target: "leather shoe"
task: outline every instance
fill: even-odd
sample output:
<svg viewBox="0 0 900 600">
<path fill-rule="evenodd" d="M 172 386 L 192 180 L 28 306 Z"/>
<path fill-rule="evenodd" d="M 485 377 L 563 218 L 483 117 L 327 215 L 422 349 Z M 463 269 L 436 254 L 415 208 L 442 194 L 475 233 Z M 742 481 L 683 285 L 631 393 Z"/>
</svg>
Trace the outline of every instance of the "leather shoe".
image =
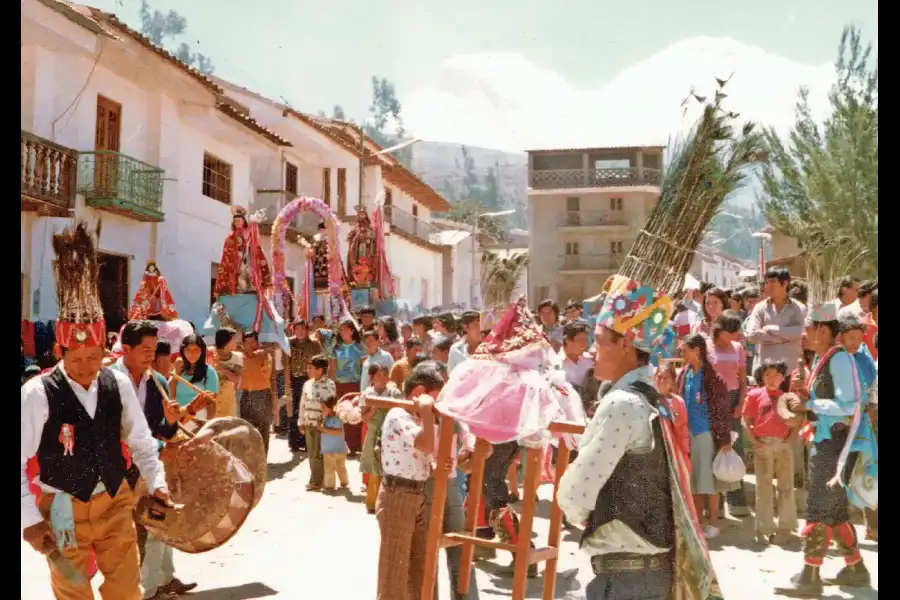
<svg viewBox="0 0 900 600">
<path fill-rule="evenodd" d="M 178 578 L 174 578 L 169 583 L 159 588 L 159 591 L 162 592 L 179 595 L 188 593 L 197 587 L 198 583 L 187 583 L 181 582 Z"/>
</svg>

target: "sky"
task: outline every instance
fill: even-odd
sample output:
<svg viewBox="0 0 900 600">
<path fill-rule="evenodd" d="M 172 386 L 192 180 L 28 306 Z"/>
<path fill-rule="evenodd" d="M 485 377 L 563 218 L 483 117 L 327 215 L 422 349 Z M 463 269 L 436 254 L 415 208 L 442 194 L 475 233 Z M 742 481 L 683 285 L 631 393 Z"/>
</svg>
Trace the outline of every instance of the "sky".
<svg viewBox="0 0 900 600">
<path fill-rule="evenodd" d="M 758 0 L 751 2 L 716 0 L 613 2 L 609 0 L 456 0 L 450 3 L 439 0 L 317 0 L 150 0 L 151 7 L 163 11 L 176 9 L 189 23 L 183 40 L 213 59 L 217 75 L 306 112 L 327 111 L 339 103 L 350 118 L 361 119 L 371 103 L 371 76 L 386 77 L 395 84 L 401 102 L 431 77 L 445 60 L 455 55 L 491 52 L 515 52 L 557 74 L 578 88 L 598 89 L 625 68 L 685 38 L 702 35 L 728 37 L 800 63 L 818 65 L 834 60 L 841 29 L 846 23 L 861 26 L 865 38 L 877 44 L 877 0 Z M 114 13 L 138 30 L 140 0 L 86 0 L 88 4 Z"/>
</svg>

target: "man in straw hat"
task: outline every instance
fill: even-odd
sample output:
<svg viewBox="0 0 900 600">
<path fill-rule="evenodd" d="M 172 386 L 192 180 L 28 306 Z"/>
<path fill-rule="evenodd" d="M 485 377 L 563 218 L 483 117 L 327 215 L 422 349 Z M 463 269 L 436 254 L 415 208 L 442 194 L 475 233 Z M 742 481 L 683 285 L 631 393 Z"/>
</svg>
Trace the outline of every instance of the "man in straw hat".
<svg viewBox="0 0 900 600">
<path fill-rule="evenodd" d="M 56 598 L 71 600 L 94 598 L 90 584 L 84 577 L 92 550 L 105 580 L 100 588 L 102 598 L 110 600 L 141 600 L 138 548 L 131 512 L 136 501 L 125 479 L 126 463 L 121 444 L 122 438 L 162 510 L 172 506 L 158 449 L 128 375 L 100 367 L 104 356 L 105 326 L 97 289 L 98 267 L 95 244 L 83 221 L 53 237 L 59 316 L 56 335 L 61 362 L 48 374 L 32 379 L 21 388 L 21 457 L 37 456 L 41 497 L 37 504 L 29 492 L 25 460 L 21 463 L 22 499 L 21 511 L 23 538 L 38 551 L 48 556 L 51 574 L 51 587 Z"/>
<path fill-rule="evenodd" d="M 774 593 L 792 597 L 817 597 L 823 593 L 823 582 L 819 571 L 829 547 L 834 542 L 846 565 L 829 584 L 856 587 L 870 586 L 870 575 L 862 561 L 855 529 L 850 521 L 848 492 L 844 485 L 844 473 L 859 459 L 866 461 L 865 450 L 856 441 L 871 433 L 867 415 L 862 411 L 863 399 L 858 373 L 852 355 L 837 343 L 841 327 L 834 302 L 828 302 L 812 308 L 807 319 L 809 344 L 816 353 L 816 361 L 804 387 L 797 390 L 798 397 L 788 407 L 795 412 L 807 412 L 809 420 L 814 421 L 814 437 L 815 453 L 810 457 L 806 520 L 802 534 L 804 538 L 804 565 L 802 571 L 793 577 L 786 586 L 777 588 Z M 861 451 L 860 455 L 847 464 L 850 451 Z"/>
<path fill-rule="evenodd" d="M 652 344 L 666 331 L 673 301 L 634 281 L 617 274 L 609 283 L 609 292 L 598 315 L 595 336 L 596 361 L 595 378 L 613 383 L 598 403 L 598 407 L 581 440 L 578 456 L 562 477 L 558 495 L 559 506 L 572 523 L 586 523 L 580 546 L 590 555 L 595 578 L 586 588 L 588 600 L 626 597 L 644 600 L 668 600 L 674 583 L 688 585 L 701 591 L 700 598 L 715 597 L 718 591 L 690 494 L 687 458 L 676 442 L 672 410 L 652 386 L 650 363 Z M 687 556 L 676 573 L 675 551 L 684 537 Z"/>
</svg>

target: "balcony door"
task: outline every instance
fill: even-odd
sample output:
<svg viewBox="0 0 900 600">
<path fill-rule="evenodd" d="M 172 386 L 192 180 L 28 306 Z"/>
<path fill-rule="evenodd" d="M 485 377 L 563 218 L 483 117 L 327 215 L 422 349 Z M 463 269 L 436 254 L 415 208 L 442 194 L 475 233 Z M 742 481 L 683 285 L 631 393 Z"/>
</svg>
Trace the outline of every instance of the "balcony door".
<svg viewBox="0 0 900 600">
<path fill-rule="evenodd" d="M 122 108 L 120 104 L 102 96 L 98 95 L 97 104 L 95 133 L 94 178 L 94 185 L 95 195 L 102 198 L 113 198 L 117 197 L 119 175 L 117 154 L 120 150 L 121 120 Z"/>
<path fill-rule="evenodd" d="M 107 330 L 118 332 L 127 320 L 128 292 L 128 258 L 121 256 L 99 252 L 98 257 L 99 267 L 98 290 Z"/>
</svg>

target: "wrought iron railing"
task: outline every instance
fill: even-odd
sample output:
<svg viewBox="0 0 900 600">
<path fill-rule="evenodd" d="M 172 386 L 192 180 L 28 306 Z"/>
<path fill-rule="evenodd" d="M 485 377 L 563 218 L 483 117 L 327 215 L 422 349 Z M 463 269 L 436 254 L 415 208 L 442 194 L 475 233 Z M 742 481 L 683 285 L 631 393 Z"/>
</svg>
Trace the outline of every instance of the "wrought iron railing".
<svg viewBox="0 0 900 600">
<path fill-rule="evenodd" d="M 561 256 L 561 271 L 612 271 L 618 269 L 624 259 L 624 254 L 597 254 L 589 255 L 580 254 L 576 255 L 565 255 Z"/>
<path fill-rule="evenodd" d="M 249 212 L 253 214 L 259 211 L 263 214 L 260 222 L 271 225 L 285 206 L 294 200 L 299 195 L 285 190 L 271 189 L 256 190 L 253 201 L 250 206 Z M 322 219 L 313 213 L 302 212 L 293 219 L 290 226 L 305 234 L 313 235 L 317 233 L 319 223 Z"/>
<path fill-rule="evenodd" d="M 659 185 L 661 180 L 661 173 L 658 169 L 631 167 L 627 168 L 567 169 L 561 170 L 533 170 L 531 186 L 534 189 L 560 189 L 596 187 Z"/>
<path fill-rule="evenodd" d="M 384 206 L 385 212 L 385 219 L 391 226 L 392 230 L 400 230 L 427 243 L 436 244 L 438 236 L 439 230 L 429 223 L 422 220 L 418 217 L 409 213 L 404 210 L 391 205 Z"/>
<path fill-rule="evenodd" d="M 133 213 L 138 216 L 162 220 L 163 181 L 165 173 L 163 169 L 118 152 L 103 150 L 79 152 L 78 169 L 78 192 L 82 194 L 89 205 L 104 208 Z"/>
<path fill-rule="evenodd" d="M 561 215 L 559 223 L 559 227 L 579 227 L 594 226 L 598 227 L 609 226 L 628 226 L 627 214 L 621 210 L 600 210 L 574 211 L 570 210 Z"/>
<path fill-rule="evenodd" d="M 22 130 L 20 140 L 21 162 L 21 195 L 68 210 L 74 209 L 75 203 L 78 153 L 74 150 L 61 146 L 43 138 Z"/>
</svg>

